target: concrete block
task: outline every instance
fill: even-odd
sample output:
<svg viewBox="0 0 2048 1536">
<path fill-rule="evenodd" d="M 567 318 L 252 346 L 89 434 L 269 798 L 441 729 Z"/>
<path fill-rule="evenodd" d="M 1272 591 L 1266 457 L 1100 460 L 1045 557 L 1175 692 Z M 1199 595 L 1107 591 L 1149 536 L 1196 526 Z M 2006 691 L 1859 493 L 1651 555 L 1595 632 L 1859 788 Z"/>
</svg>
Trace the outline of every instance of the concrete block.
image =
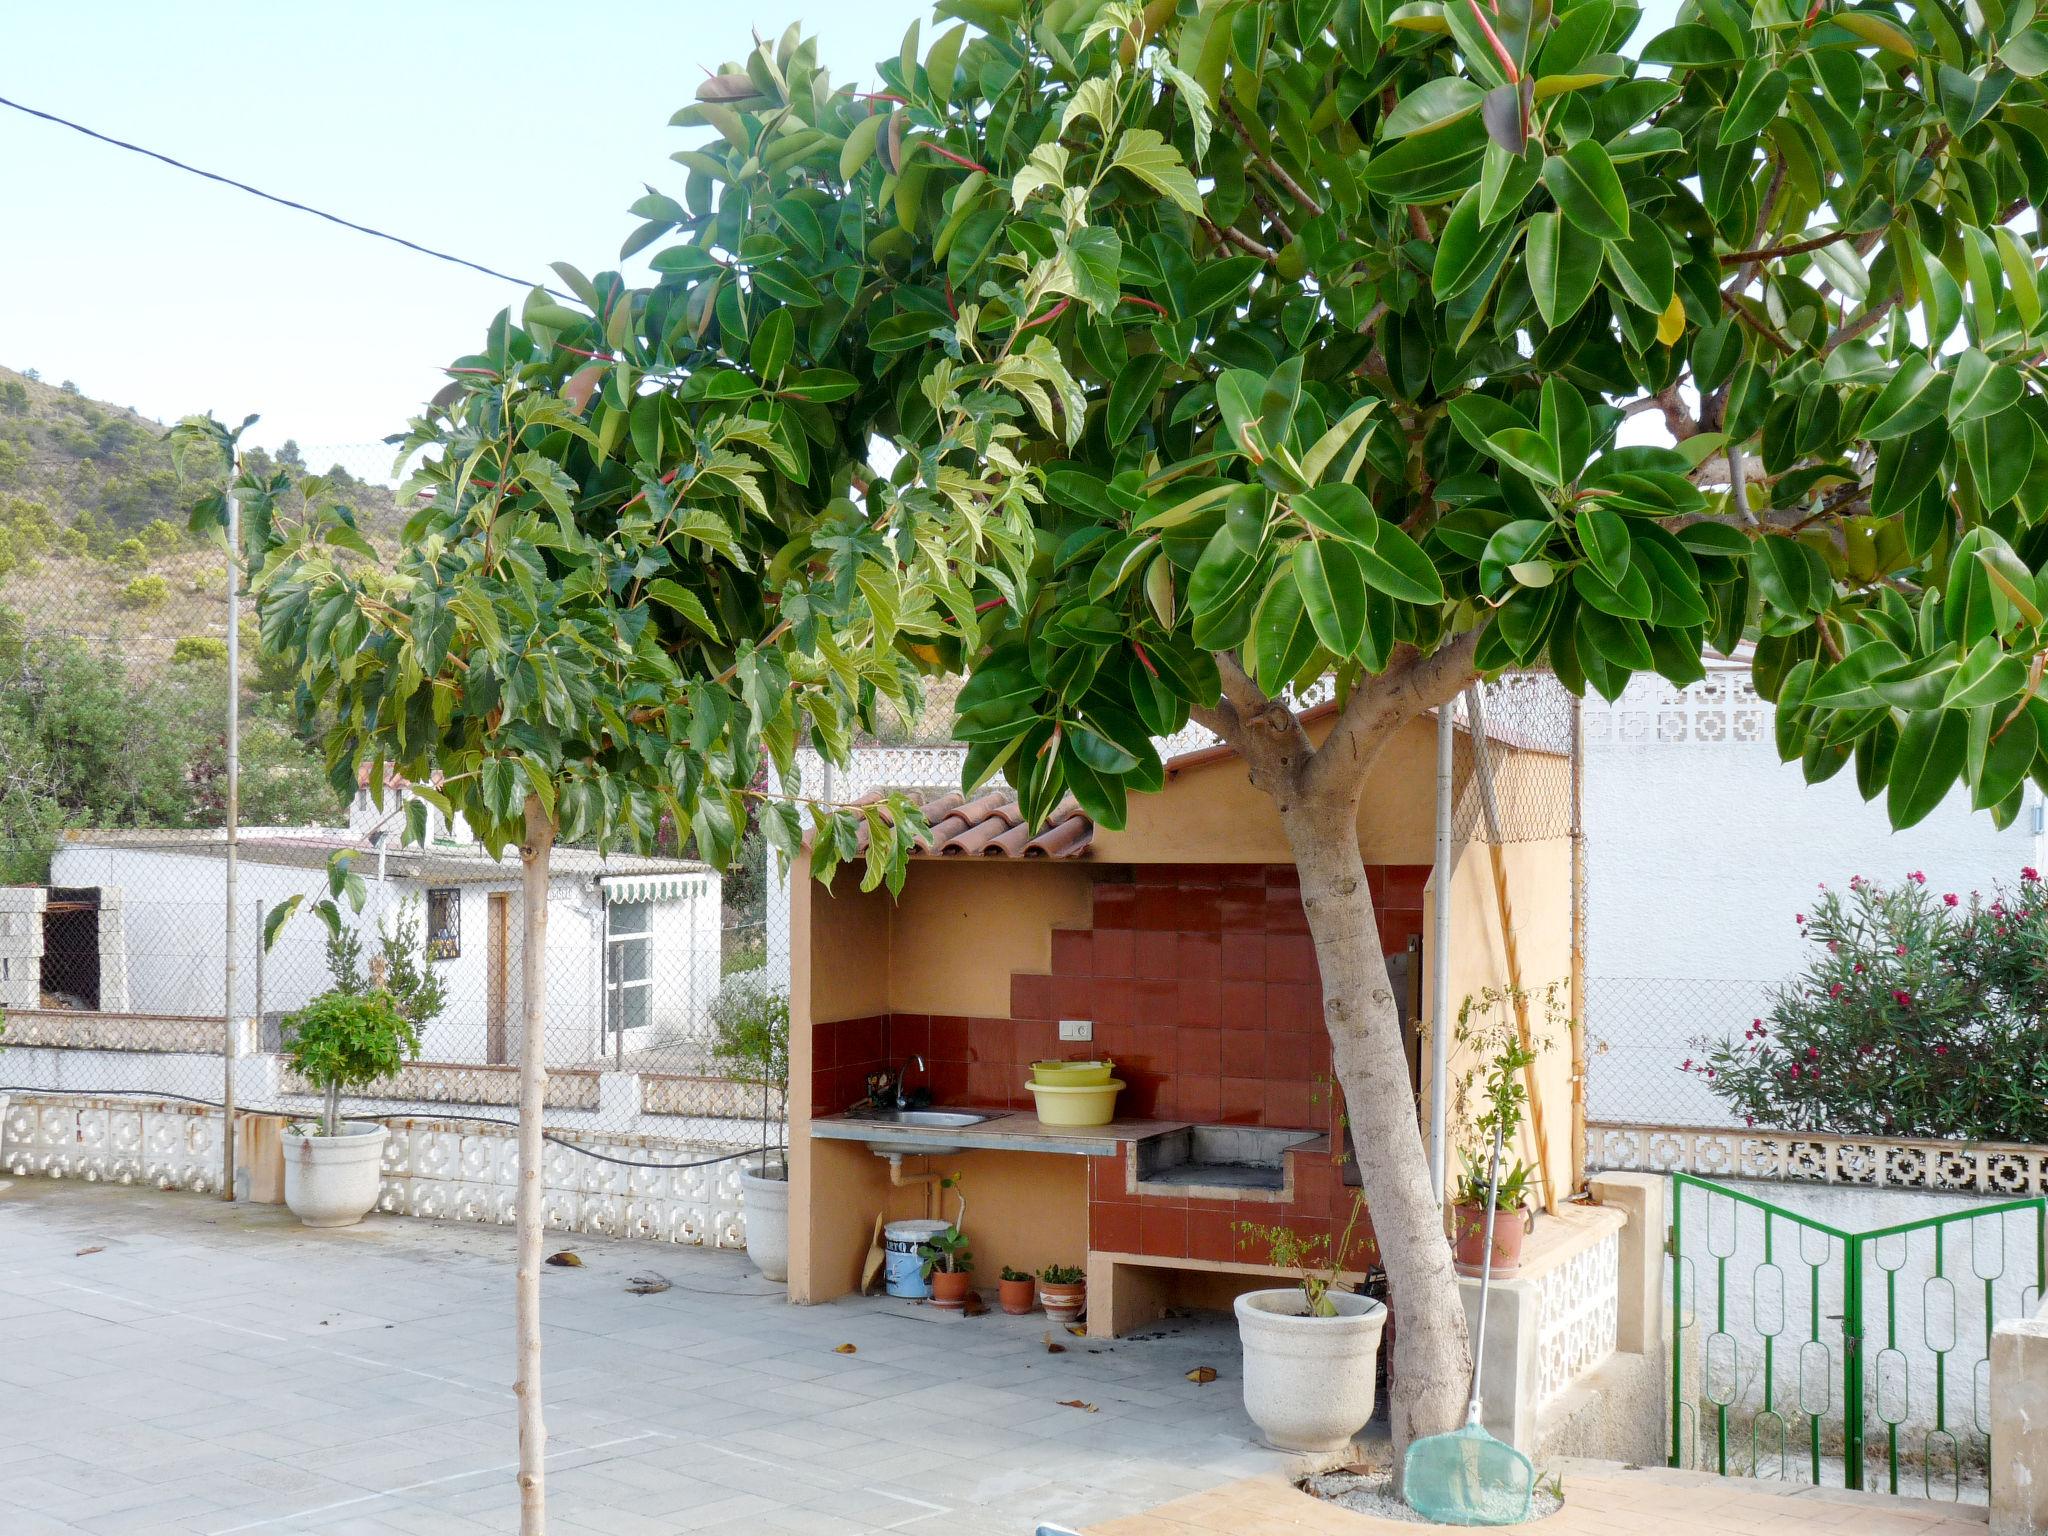
<svg viewBox="0 0 2048 1536">
<path fill-rule="evenodd" d="M 1990 1536 L 2035 1536 L 2048 1531 L 2048 1305 L 2033 1318 L 2008 1320 L 1997 1325 L 1992 1339 L 1990 1359 L 1990 1483 Z"/>
<path fill-rule="evenodd" d="M 1520 1280 L 1492 1281 L 1488 1298 L 1488 1315 L 1483 1339 L 1478 1330 L 1479 1279 L 1460 1276 L 1458 1283 L 1475 1349 L 1481 1352 L 1482 1424 L 1489 1433 L 1533 1458 L 1539 1450 L 1538 1396 L 1539 1380 L 1538 1336 L 1541 1300 L 1534 1282 Z"/>
<path fill-rule="evenodd" d="M 1594 1173 L 1589 1186 L 1597 1204 L 1622 1209 L 1628 1220 L 1620 1235 L 1616 1350 L 1621 1353 L 1661 1355 L 1665 1331 L 1665 1285 L 1664 1272 L 1667 1178 L 1657 1173 Z"/>
</svg>

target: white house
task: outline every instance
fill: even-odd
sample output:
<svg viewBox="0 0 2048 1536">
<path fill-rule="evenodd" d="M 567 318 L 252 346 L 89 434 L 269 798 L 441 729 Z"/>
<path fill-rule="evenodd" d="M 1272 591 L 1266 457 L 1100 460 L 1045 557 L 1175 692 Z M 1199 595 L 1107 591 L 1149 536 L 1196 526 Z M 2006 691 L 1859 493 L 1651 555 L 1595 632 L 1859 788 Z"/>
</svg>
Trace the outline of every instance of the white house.
<svg viewBox="0 0 2048 1536">
<path fill-rule="evenodd" d="M 364 792 L 342 828 L 249 828 L 239 834 L 238 1014 L 260 1015 L 272 1035 L 277 1019 L 331 986 L 324 925 L 302 906 L 266 953 L 259 942 L 265 915 L 296 894 L 308 904 L 326 894 L 329 858 L 345 848 L 370 889 L 362 912 L 344 917 L 361 942 L 365 971 L 405 911 L 416 920 L 427 967 L 446 986 L 446 1007 L 426 1032 L 423 1060 L 464 1063 L 513 1061 L 521 1008 L 522 870 L 515 852 L 495 861 L 459 822 L 452 828 L 433 812 L 424 846 L 401 846 L 390 794 L 380 810 Z M 557 847 L 552 854 L 546 944 L 548 1060 L 554 1065 L 609 1063 L 645 1048 L 702 1036 L 706 1008 L 721 982 L 721 878 L 702 863 Z M 223 831 L 73 831 L 53 854 L 42 960 L 42 988 L 69 1006 L 161 1015 L 219 1017 L 224 1010 L 225 835 Z"/>
</svg>

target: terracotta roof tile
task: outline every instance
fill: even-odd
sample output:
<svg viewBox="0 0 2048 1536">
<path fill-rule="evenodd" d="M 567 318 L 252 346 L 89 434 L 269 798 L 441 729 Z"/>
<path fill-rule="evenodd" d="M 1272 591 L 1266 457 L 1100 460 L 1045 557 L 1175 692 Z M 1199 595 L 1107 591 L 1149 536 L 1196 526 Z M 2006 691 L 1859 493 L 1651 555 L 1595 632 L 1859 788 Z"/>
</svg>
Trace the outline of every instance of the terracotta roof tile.
<svg viewBox="0 0 2048 1536">
<path fill-rule="evenodd" d="M 920 839 L 919 852 L 927 856 L 951 857 L 968 856 L 1040 858 L 1073 858 L 1086 856 L 1095 831 L 1094 824 L 1071 796 L 1055 807 L 1035 836 L 1024 818 L 1015 793 L 1005 790 L 987 791 L 970 801 L 953 791 L 925 801 L 919 806 L 931 830 L 928 838 Z M 884 797 L 878 792 L 862 797 L 862 803 L 871 803 Z"/>
</svg>

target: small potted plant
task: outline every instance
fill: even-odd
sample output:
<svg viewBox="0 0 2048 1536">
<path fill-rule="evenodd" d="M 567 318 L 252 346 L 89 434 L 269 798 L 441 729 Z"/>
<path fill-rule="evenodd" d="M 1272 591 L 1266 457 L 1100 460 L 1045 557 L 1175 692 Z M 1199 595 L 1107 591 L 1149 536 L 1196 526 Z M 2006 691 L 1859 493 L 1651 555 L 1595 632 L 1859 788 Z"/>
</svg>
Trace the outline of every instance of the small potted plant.
<svg viewBox="0 0 2048 1536">
<path fill-rule="evenodd" d="M 760 1094 L 760 1149 L 741 1162 L 740 1173 L 747 1254 L 762 1276 L 771 1281 L 787 1281 L 789 1260 L 788 1215 L 789 1184 L 783 1134 L 789 1072 L 789 1011 L 787 994 L 768 985 L 762 972 L 747 972 L 727 978 L 707 1010 L 714 1030 L 713 1057 L 733 1067 L 739 1082 L 758 1086 Z"/>
<path fill-rule="evenodd" d="M 355 1225 L 374 1206 L 381 1181 L 381 1157 L 389 1132 L 382 1123 L 340 1120 L 340 1097 L 343 1087 L 362 1087 L 396 1073 L 419 1053 L 418 1028 L 401 1012 L 390 993 L 380 988 L 358 993 L 329 991 L 285 1019 L 286 1055 L 292 1067 L 324 1093 L 324 1105 L 318 1128 L 290 1127 L 283 1136 L 286 1205 L 310 1228 Z"/>
<path fill-rule="evenodd" d="M 1021 1316 L 1030 1314 L 1035 1308 L 1035 1288 L 1033 1275 L 1006 1265 L 1001 1270 L 999 1289 L 1000 1304 L 1005 1314 Z"/>
<path fill-rule="evenodd" d="M 1085 1272 L 1081 1267 L 1053 1264 L 1038 1271 L 1038 1301 L 1049 1317 L 1059 1324 L 1072 1324 L 1086 1308 L 1086 1289 Z"/>
<path fill-rule="evenodd" d="M 955 1225 L 935 1234 L 920 1245 L 921 1272 L 931 1289 L 931 1304 L 941 1310 L 956 1311 L 964 1309 L 970 1289 L 974 1261 L 966 1235 Z"/>
<path fill-rule="evenodd" d="M 1463 1168 L 1452 1194 L 1452 1240 L 1455 1265 L 1462 1274 L 1479 1275 L 1485 1255 L 1489 1153 L 1498 1127 L 1500 1139 L 1511 1146 L 1522 1122 L 1527 1099 L 1524 1073 L 1539 1058 L 1540 1044 L 1524 1045 L 1507 1015 L 1517 996 L 1512 992 L 1487 991 L 1478 998 L 1467 998 L 1460 1009 L 1458 1040 L 1488 1052 L 1483 1065 L 1466 1074 L 1459 1087 L 1461 1117 L 1469 1120 L 1470 1142 L 1459 1151 Z M 1528 1195 L 1542 1181 L 1542 1171 L 1518 1159 L 1501 1169 L 1496 1193 L 1492 1269 L 1496 1278 L 1518 1272 L 1524 1239 L 1535 1223 Z"/>
<path fill-rule="evenodd" d="M 1372 1417 L 1376 1396 L 1378 1351 L 1388 1312 L 1383 1302 L 1339 1288 L 1363 1208 L 1362 1197 L 1355 1197 L 1348 1222 L 1334 1245 L 1327 1234 L 1304 1238 L 1289 1228 L 1238 1223 L 1240 1237 L 1266 1241 L 1275 1267 L 1297 1271 L 1298 1283 L 1283 1289 L 1258 1290 L 1239 1296 L 1235 1304 L 1243 1356 L 1243 1393 L 1246 1410 L 1269 1444 L 1286 1452 L 1323 1453 L 1343 1450 Z"/>
</svg>

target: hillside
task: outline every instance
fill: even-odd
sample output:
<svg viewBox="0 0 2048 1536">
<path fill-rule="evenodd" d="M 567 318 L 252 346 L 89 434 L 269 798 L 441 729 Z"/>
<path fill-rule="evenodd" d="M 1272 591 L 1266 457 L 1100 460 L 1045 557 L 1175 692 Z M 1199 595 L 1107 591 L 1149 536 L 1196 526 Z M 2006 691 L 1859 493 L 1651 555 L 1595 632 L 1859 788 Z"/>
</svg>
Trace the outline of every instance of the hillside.
<svg viewBox="0 0 2048 1536">
<path fill-rule="evenodd" d="M 219 549 L 185 531 L 190 506 L 209 486 L 203 479 L 181 475 L 164 436 L 166 425 L 0 366 L 0 608 L 15 610 L 30 633 L 72 635 L 121 653 L 143 673 L 167 662 L 182 638 L 224 636 L 224 562 Z M 374 536 L 394 537 L 400 520 L 389 489 L 341 474 L 331 481 L 337 497 L 355 508 L 359 522 Z M 287 445 L 278 460 L 297 468 L 296 450 Z M 260 469 L 277 462 L 259 452 L 251 457 Z"/>
</svg>

